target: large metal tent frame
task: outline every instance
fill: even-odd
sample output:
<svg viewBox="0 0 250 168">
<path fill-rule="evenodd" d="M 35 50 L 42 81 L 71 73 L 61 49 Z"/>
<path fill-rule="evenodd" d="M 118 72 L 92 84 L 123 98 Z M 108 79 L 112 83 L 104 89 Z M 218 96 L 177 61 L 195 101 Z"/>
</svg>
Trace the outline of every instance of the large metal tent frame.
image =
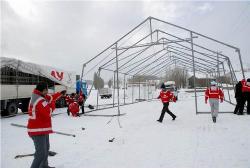
<svg viewBox="0 0 250 168">
<path fill-rule="evenodd" d="M 230 84 L 234 86 L 238 82 L 235 73 L 231 59 L 234 64 L 236 59 L 241 68 L 242 78 L 245 78 L 243 68 L 240 50 L 239 48 L 188 29 L 159 19 L 153 17 L 149 17 L 141 23 L 90 60 L 84 63 L 82 69 L 81 80 L 94 76 L 93 73 L 97 73 L 99 77 L 103 75 L 105 77 L 108 71 L 112 74 L 114 85 L 113 93 L 117 92 L 117 103 L 115 103 L 115 96 L 113 96 L 113 103 L 110 108 L 114 107 L 118 107 L 118 115 L 120 115 L 120 90 L 119 92 L 120 77 L 124 76 L 124 94 L 125 92 L 125 84 L 126 78 L 133 79 L 138 76 L 153 76 L 160 77 L 163 72 L 174 65 L 190 71 L 193 73 L 193 77 L 195 100 L 196 114 L 201 113 L 205 113 L 198 110 L 197 101 L 197 91 L 196 74 L 199 73 L 215 78 L 222 88 L 221 76 L 229 75 L 231 80 Z M 230 96 L 228 83 L 226 83 L 227 96 L 226 101 L 233 104 L 232 100 Z M 135 103 L 132 98 L 132 103 L 125 103 L 125 93 L 124 96 L 124 105 Z M 97 96 L 97 109 L 105 109 L 98 106 L 98 94 Z M 151 100 L 154 98 L 148 96 L 147 100 Z M 148 87 L 151 83 L 147 83 Z M 118 86 L 115 90 L 115 85 Z M 93 85 L 90 90 L 91 93 Z"/>
</svg>

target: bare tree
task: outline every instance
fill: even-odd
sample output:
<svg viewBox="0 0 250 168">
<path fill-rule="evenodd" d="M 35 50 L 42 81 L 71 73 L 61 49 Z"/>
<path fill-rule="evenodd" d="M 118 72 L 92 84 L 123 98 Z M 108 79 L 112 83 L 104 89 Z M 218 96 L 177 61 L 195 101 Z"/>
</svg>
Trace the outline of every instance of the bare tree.
<svg viewBox="0 0 250 168">
<path fill-rule="evenodd" d="M 166 73 L 164 80 L 165 81 L 175 81 L 177 87 L 179 88 L 183 88 L 187 86 L 187 82 L 188 76 L 189 78 L 188 72 L 187 70 L 183 68 L 175 67 L 175 68 L 171 70 L 167 70 Z"/>
<path fill-rule="evenodd" d="M 104 80 L 100 77 L 96 74 L 98 73 L 95 73 L 94 76 L 93 84 L 96 90 L 97 89 L 104 88 Z"/>
<path fill-rule="evenodd" d="M 113 85 L 113 79 L 109 79 L 108 83 L 108 87 L 111 88 Z"/>
</svg>

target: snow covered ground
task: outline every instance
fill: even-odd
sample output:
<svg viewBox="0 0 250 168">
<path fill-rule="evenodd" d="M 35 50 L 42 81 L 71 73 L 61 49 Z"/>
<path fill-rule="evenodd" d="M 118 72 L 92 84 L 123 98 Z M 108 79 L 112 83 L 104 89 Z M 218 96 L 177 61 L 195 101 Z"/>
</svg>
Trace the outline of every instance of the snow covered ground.
<svg viewBox="0 0 250 168">
<path fill-rule="evenodd" d="M 177 115 L 177 119 L 173 122 L 167 113 L 162 124 L 156 121 L 160 115 L 162 105 L 159 100 L 154 100 L 150 102 L 143 102 L 121 107 L 121 113 L 127 113 L 119 118 L 122 128 L 119 127 L 118 118 L 85 116 L 75 118 L 67 116 L 66 109 L 57 109 L 54 113 L 63 113 L 53 117 L 53 130 L 75 134 L 76 138 L 72 137 L 54 134 L 50 135 L 51 150 L 59 153 L 55 157 L 49 157 L 49 164 L 58 168 L 161 168 L 250 168 L 250 115 L 239 116 L 231 114 L 219 114 L 218 121 L 216 124 L 212 123 L 211 118 L 209 114 L 203 114 L 195 115 L 194 97 L 193 93 L 188 93 L 181 91 L 179 95 L 179 102 L 170 104 L 170 109 Z M 27 119 L 27 115 L 21 115 L 14 117 L 1 119 L 1 168 L 25 168 L 29 167 L 34 157 L 14 159 L 15 155 L 21 154 L 34 153 L 34 148 L 33 143 L 26 133 L 26 129 L 11 126 L 10 123 L 14 123 L 26 125 Z M 93 112 L 89 114 L 117 114 L 117 108 Z M 209 111 L 209 106 L 204 104 L 204 96 L 199 96 L 198 103 L 200 109 Z M 221 104 L 221 111 L 233 111 L 234 107 L 227 103 Z M 113 142 L 108 141 L 113 138 L 115 138 Z M 85 130 L 81 130 L 84 126 Z"/>
</svg>

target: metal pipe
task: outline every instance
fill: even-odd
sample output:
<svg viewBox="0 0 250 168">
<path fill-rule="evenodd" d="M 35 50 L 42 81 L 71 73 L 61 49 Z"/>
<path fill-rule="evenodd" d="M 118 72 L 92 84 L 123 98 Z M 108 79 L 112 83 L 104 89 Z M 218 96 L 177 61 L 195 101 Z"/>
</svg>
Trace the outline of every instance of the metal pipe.
<svg viewBox="0 0 250 168">
<path fill-rule="evenodd" d="M 126 75 L 124 75 L 124 105 L 125 103 L 125 79 Z"/>
<path fill-rule="evenodd" d="M 152 65 L 159 61 L 160 61 L 164 58 L 167 58 L 168 57 L 167 53 L 170 53 L 168 51 L 162 55 L 158 58 L 154 60 L 154 61 L 149 63 L 146 65 L 138 69 L 135 73 L 135 74 L 139 74 L 139 72 L 143 71 L 147 71 L 147 68 L 151 66 L 149 65 Z M 134 72 L 133 70 L 132 72 Z"/>
<path fill-rule="evenodd" d="M 206 54 L 199 52 L 195 50 L 193 51 L 195 52 L 202 55 L 212 59 L 213 60 L 210 60 L 202 58 L 196 57 L 197 58 L 198 58 L 203 61 L 206 62 L 208 62 L 214 65 L 217 65 L 217 61 L 213 61 L 214 58 L 212 58 Z M 180 48 L 175 46 L 173 49 L 173 46 L 168 46 L 168 48 L 169 48 L 182 53 L 183 54 L 189 55 L 191 54 L 187 54 L 187 53 L 177 49 L 175 48 Z M 190 51 L 192 50 L 187 47 L 188 51 Z"/>
<path fill-rule="evenodd" d="M 169 40 L 169 42 L 163 42 L 165 41 L 161 42 L 158 42 L 162 39 L 163 40 L 164 38 L 158 39 L 158 37 L 156 42 L 147 43 L 138 45 L 127 46 L 118 48 L 118 50 L 122 50 L 126 49 L 137 48 L 149 46 L 159 45 L 166 44 L 178 43 L 183 42 L 190 41 L 190 39 L 176 40 Z M 154 34 L 153 32 L 152 35 Z M 113 47 L 112 49 L 114 49 Z"/>
<path fill-rule="evenodd" d="M 238 53 L 241 66 L 241 69 L 244 80 L 245 78 L 245 77 L 243 65 L 241 56 L 240 49 L 236 49 L 237 54 Z"/>
<path fill-rule="evenodd" d="M 117 45 L 118 42 L 131 33 L 146 22 L 149 18 L 146 19 L 138 25 L 135 27 L 130 31 L 126 34 L 120 38 L 115 42 L 111 45 L 105 49 L 100 53 L 85 63 L 86 64 L 87 64 L 95 59 L 110 48 L 114 45 Z"/>
<path fill-rule="evenodd" d="M 151 18 L 149 18 L 150 28 L 151 40 L 151 44 L 153 40 L 152 35 L 152 27 Z"/>
<path fill-rule="evenodd" d="M 134 77 L 133 75 L 132 82 L 132 103 L 134 103 Z"/>
<path fill-rule="evenodd" d="M 193 46 L 196 46 L 200 48 L 204 49 L 213 53 L 216 54 L 217 52 L 207 48 L 194 43 L 193 42 Z M 182 38 L 178 37 L 173 35 L 160 30 L 157 30 L 160 32 L 164 34 L 168 35 L 172 37 L 174 37 L 178 39 L 183 40 Z M 188 48 L 178 43 L 175 44 L 177 44 L 186 48 Z M 226 57 L 228 56 L 222 55 L 224 54 L 220 54 L 221 56 Z M 192 43 L 188 41 L 187 41 L 186 42 L 190 44 Z M 198 51 L 193 50 L 196 52 Z M 199 53 L 202 54 L 204 53 Z"/>
<path fill-rule="evenodd" d="M 139 78 L 139 102 L 140 100 L 140 76 Z"/>
<path fill-rule="evenodd" d="M 161 50 L 160 50 L 154 53 L 147 56 L 147 57 L 133 63 L 128 65 L 128 66 L 125 67 L 120 69 L 121 70 L 125 69 L 134 65 L 138 63 L 140 64 L 137 65 L 133 67 L 139 67 L 137 66 L 141 65 L 149 60 L 153 58 L 153 56 L 155 56 L 164 51 L 166 50 L 163 49 Z M 131 71 L 135 68 L 130 68 L 132 69 L 129 69 L 126 73 L 132 72 Z"/>
<path fill-rule="evenodd" d="M 193 31 L 180 26 L 178 26 L 174 24 L 161 20 L 153 17 L 150 18 L 167 24 L 181 29 L 185 30 L 189 32 L 192 32 L 192 35 L 194 33 L 195 34 L 203 37 L 213 41 L 221 44 L 234 49 L 238 49 L 237 48 L 233 46 L 217 40 L 212 38 L 199 33 Z"/>
<path fill-rule="evenodd" d="M 214 70 L 214 68 L 213 68 L 207 64 L 202 63 L 197 61 L 195 61 L 195 63 L 200 65 L 201 66 L 209 67 Z M 179 56 L 186 58 L 188 61 L 189 59 L 189 58 L 179 54 L 179 53 L 171 51 L 171 53 L 173 53 Z M 188 56 L 191 56 L 187 54 L 185 54 Z M 181 57 L 181 59 L 182 59 L 182 58 Z M 197 59 L 198 59 L 198 58 L 197 57 Z"/>
<path fill-rule="evenodd" d="M 98 85 L 97 92 L 97 108 L 98 110 L 99 97 L 99 89 L 100 89 Z M 100 75 L 101 69 L 98 70 L 98 74 L 97 77 L 98 75 L 98 80 L 100 79 Z M 98 82 L 98 83 L 99 83 L 100 82 Z"/>
<path fill-rule="evenodd" d="M 118 68 L 119 70 L 118 65 L 118 56 L 117 43 L 116 44 L 116 65 L 117 79 L 117 84 L 118 98 L 118 116 L 120 116 L 120 107 L 119 92 L 119 73 Z"/>
<path fill-rule="evenodd" d="M 166 60 L 158 64 L 152 68 L 148 71 L 144 73 L 140 74 L 143 75 L 145 75 L 147 73 L 148 75 L 152 74 L 148 72 L 150 72 L 157 67 L 159 67 L 159 65 L 162 65 L 163 63 L 167 63 L 165 62 L 169 63 L 172 61 L 170 60 Z M 161 68 L 159 68 L 153 71 L 154 72 L 158 71 L 160 69 L 163 67 L 165 67 L 166 64 L 164 64 L 165 65 L 161 66 Z"/>
<path fill-rule="evenodd" d="M 155 56 L 156 56 L 163 51 L 166 51 L 164 50 L 165 49 L 161 50 L 155 53 L 148 56 L 148 58 L 135 67 L 133 68 L 132 68 L 125 73 L 127 73 L 135 71 L 137 68 L 138 67 L 140 67 L 140 65 L 144 64 L 146 62 L 151 59 Z M 165 52 L 165 54 L 166 54 L 166 53 Z M 147 65 L 148 65 L 148 64 L 147 63 Z M 141 68 L 139 68 L 139 69 L 140 69 Z"/>
<path fill-rule="evenodd" d="M 115 100 L 115 72 L 114 70 L 114 75 L 113 88 L 113 106 L 114 108 Z"/>
<path fill-rule="evenodd" d="M 192 52 L 193 60 L 192 58 L 193 64 L 193 69 L 194 81 L 193 79 L 194 84 L 195 96 L 195 101 L 196 113 L 197 115 L 198 108 L 197 104 L 197 100 L 196 85 L 196 81 L 195 77 L 196 79 L 195 68 L 195 62 L 194 57 L 193 42 L 193 38 L 192 40 L 193 34 L 191 30 L 190 32 L 191 44 Z"/>
<path fill-rule="evenodd" d="M 232 103 L 229 91 L 228 83 L 226 82 L 227 91 L 228 93 L 229 101 Z M 224 65 L 224 61 L 222 64 L 222 65 L 225 78 L 226 80 L 226 74 Z"/>
<path fill-rule="evenodd" d="M 143 40 L 150 36 L 150 34 L 148 34 L 148 35 L 144 37 L 138 41 L 134 43 L 131 47 L 126 49 L 125 51 L 121 52 L 118 56 L 122 55 L 124 53 L 130 49 L 130 48 L 134 48 L 132 47 L 134 46 Z M 107 64 L 111 62 L 111 61 L 115 59 L 115 57 L 113 58 L 101 66 L 102 67 L 103 67 Z M 157 32 L 155 31 L 153 32 L 151 33 L 153 33 Z"/>
</svg>

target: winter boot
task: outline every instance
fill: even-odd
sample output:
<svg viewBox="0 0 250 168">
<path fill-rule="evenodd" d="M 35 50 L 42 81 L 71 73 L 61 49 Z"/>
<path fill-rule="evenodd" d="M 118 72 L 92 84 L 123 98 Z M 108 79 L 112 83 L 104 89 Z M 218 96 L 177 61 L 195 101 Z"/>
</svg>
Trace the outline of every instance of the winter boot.
<svg viewBox="0 0 250 168">
<path fill-rule="evenodd" d="M 216 121 L 216 117 L 212 117 L 213 122 L 215 123 Z"/>
<path fill-rule="evenodd" d="M 48 154 L 50 156 L 55 156 L 57 153 L 53 151 L 49 151 Z"/>
<path fill-rule="evenodd" d="M 175 120 L 177 116 L 175 116 L 171 119 L 174 120 Z"/>
<path fill-rule="evenodd" d="M 70 114 L 69 109 L 67 109 L 67 113 L 69 117 Z"/>
<path fill-rule="evenodd" d="M 156 120 L 161 123 L 163 122 L 161 120 Z"/>
</svg>

